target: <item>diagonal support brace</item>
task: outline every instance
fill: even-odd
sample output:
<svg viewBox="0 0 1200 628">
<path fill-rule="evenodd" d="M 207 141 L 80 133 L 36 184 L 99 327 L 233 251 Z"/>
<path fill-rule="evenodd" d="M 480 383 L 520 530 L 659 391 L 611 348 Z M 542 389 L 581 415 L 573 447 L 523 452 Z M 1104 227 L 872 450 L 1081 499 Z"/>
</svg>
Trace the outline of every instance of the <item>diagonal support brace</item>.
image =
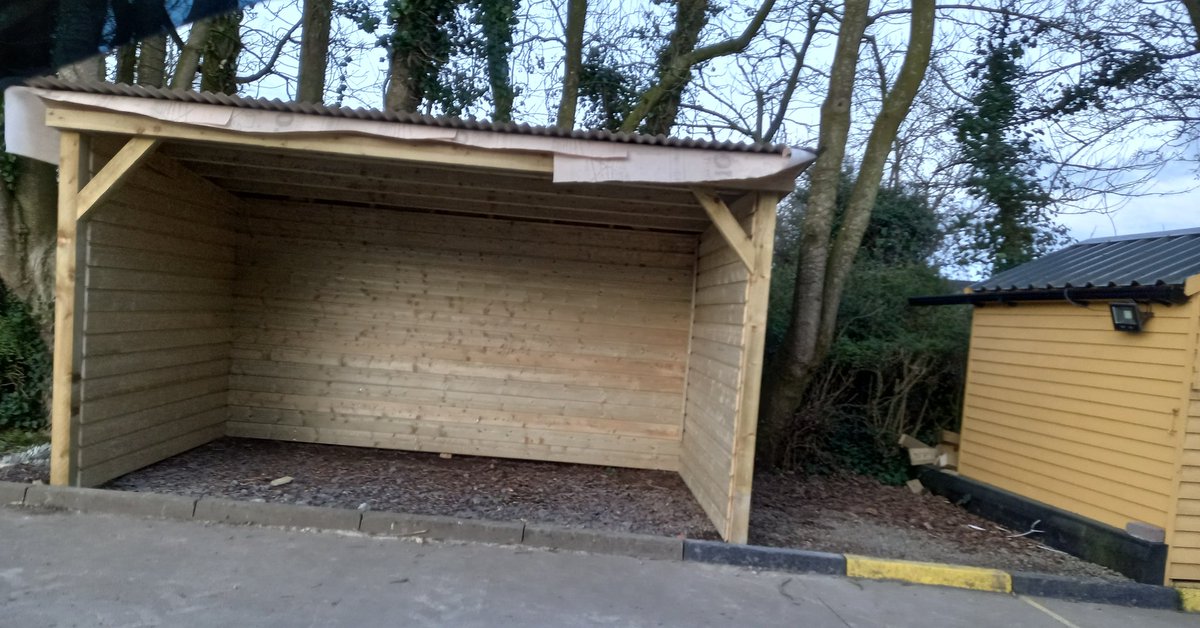
<svg viewBox="0 0 1200 628">
<path fill-rule="evenodd" d="M 161 141 L 156 138 L 135 137 L 130 139 L 78 193 L 76 203 L 76 219 L 81 219 L 93 208 L 101 203 L 117 190 L 124 179 L 142 162 L 151 155 Z"/>
<path fill-rule="evenodd" d="M 750 271 L 754 272 L 754 249 L 752 240 L 746 233 L 733 215 L 727 204 L 720 197 L 713 193 L 693 188 L 693 193 L 710 218 L 721 235 Z"/>
</svg>

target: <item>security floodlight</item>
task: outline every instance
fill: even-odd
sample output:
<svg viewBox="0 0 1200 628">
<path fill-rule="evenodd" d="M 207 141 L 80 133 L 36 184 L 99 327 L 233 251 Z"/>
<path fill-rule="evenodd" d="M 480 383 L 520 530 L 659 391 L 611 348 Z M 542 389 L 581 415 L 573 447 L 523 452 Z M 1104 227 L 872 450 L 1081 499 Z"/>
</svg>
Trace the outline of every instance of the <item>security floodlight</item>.
<svg viewBox="0 0 1200 628">
<path fill-rule="evenodd" d="M 1138 332 L 1142 331 L 1146 321 L 1153 315 L 1149 312 L 1144 312 L 1140 310 L 1138 304 L 1134 302 L 1115 302 L 1110 304 L 1111 314 L 1115 331 Z"/>
</svg>

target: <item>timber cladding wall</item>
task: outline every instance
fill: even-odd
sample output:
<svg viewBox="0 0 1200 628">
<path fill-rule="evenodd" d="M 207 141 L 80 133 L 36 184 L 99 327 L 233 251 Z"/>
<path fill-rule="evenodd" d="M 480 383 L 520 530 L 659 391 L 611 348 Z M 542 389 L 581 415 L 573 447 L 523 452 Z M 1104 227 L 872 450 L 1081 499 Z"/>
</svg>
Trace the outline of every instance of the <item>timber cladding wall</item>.
<svg viewBox="0 0 1200 628">
<path fill-rule="evenodd" d="M 92 212 L 79 231 L 86 244 L 79 265 L 85 291 L 76 461 L 77 483 L 94 485 L 201 444 L 224 434 L 228 382 L 234 251 L 233 206 L 237 199 L 178 169 L 146 167 L 133 174 L 120 192 Z"/>
<path fill-rule="evenodd" d="M 228 434 L 239 436 L 664 469 L 678 469 L 696 236 L 545 224 L 309 204 L 289 204 L 247 200 L 238 249 Z"/>
<path fill-rule="evenodd" d="M 1118 527 L 1137 520 L 1169 530 L 1181 424 L 1181 394 L 1192 374 L 1196 300 L 1184 306 L 1156 306 L 1146 331 L 1134 334 L 1114 331 L 1106 303 L 1083 308 L 1068 304 L 1021 304 L 1015 307 L 989 306 L 975 309 L 963 420 L 960 471 L 967 476 Z"/>
<path fill-rule="evenodd" d="M 680 474 L 725 540 L 741 543 L 747 542 L 750 486 L 753 466 L 746 464 L 745 450 L 753 453 L 757 407 L 747 396 L 757 394 L 758 370 L 750 358 L 762 355 L 762 342 L 754 342 L 754 333 L 765 328 L 766 288 L 769 284 L 770 252 L 755 251 L 765 262 L 757 265 L 764 274 L 754 275 L 714 226 L 703 233 L 696 255 L 695 293 L 688 364 Z M 774 198 L 738 217 L 741 228 L 759 244 L 772 241 L 774 231 Z"/>
<path fill-rule="evenodd" d="M 1193 340 L 1197 356 L 1190 373 L 1191 378 L 1188 387 L 1186 426 L 1183 444 L 1180 454 L 1179 482 L 1173 534 L 1170 539 L 1171 547 L 1168 556 L 1168 577 L 1173 580 L 1200 583 L 1200 337 Z M 1200 335 L 1200 298 L 1193 297 L 1191 307 L 1198 317 L 1192 323 L 1199 337 Z"/>
</svg>

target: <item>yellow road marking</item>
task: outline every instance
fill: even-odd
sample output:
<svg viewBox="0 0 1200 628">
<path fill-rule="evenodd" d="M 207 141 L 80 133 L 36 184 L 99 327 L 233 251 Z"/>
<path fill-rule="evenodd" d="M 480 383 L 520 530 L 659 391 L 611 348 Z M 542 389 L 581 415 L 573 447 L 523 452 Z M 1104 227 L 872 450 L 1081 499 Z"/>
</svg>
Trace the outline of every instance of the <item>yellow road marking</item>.
<svg viewBox="0 0 1200 628">
<path fill-rule="evenodd" d="M 847 576 L 861 578 L 891 580 L 985 591 L 1012 593 L 1011 577 L 1008 573 L 998 570 L 963 566 L 896 560 L 887 560 L 846 554 Z"/>
</svg>

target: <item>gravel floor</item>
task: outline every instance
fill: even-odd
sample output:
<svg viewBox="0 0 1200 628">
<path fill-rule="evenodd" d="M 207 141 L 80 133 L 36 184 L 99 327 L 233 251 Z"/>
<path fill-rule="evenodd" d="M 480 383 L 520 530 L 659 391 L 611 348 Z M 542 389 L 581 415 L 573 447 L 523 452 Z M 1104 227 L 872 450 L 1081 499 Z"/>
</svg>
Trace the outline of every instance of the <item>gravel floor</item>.
<svg viewBox="0 0 1200 628">
<path fill-rule="evenodd" d="M 465 456 L 447 459 L 431 454 L 273 441 L 224 438 L 114 480 L 106 488 L 194 495 L 215 495 L 239 499 L 504 520 L 521 520 L 577 527 L 705 539 L 717 539 L 716 531 L 676 473 Z M 1035 535 L 1023 537 L 957 507 L 944 498 L 914 494 L 904 487 L 887 487 L 865 477 L 804 477 L 760 472 L 755 479 L 750 542 L 757 544 L 1117 580 L 1125 578 L 1110 570 L 1039 545 Z M 0 469 L 0 481 L 45 481 L 45 468 L 34 465 L 17 465 Z M 271 480 L 290 475 L 292 482 L 272 488 Z"/>
</svg>

